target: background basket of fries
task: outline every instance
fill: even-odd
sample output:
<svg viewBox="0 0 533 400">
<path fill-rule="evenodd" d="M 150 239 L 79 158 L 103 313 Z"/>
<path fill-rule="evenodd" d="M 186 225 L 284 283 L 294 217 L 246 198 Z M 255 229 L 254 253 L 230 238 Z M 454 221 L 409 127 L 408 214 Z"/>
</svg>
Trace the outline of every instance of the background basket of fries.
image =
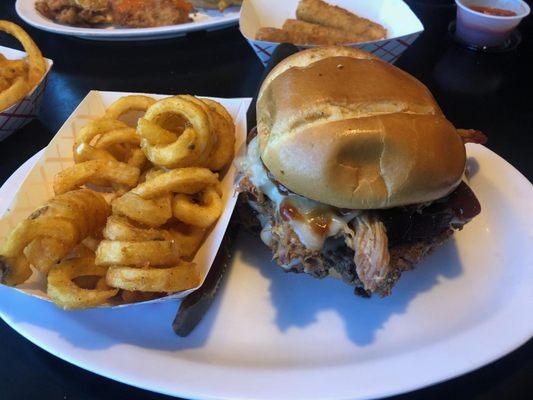
<svg viewBox="0 0 533 400">
<path fill-rule="evenodd" d="M 0 141 L 36 117 L 40 107 L 47 80 L 47 76 L 53 64 L 52 60 L 45 59 L 31 38 L 18 26 L 7 21 L 0 20 L 0 33 L 7 33 L 16 37 L 21 43 L 24 48 L 25 52 L 0 46 Z"/>
<path fill-rule="evenodd" d="M 149 301 L 161 301 L 183 297 L 201 285 L 210 268 L 229 222 L 237 197 L 234 186 L 237 171 L 232 163 L 233 157 L 244 151 L 246 136 L 246 114 L 250 99 L 208 99 L 186 95 L 166 96 L 92 91 L 85 98 L 46 148 L 42 157 L 32 169 L 0 223 L 0 278 L 2 283 L 36 297 L 50 299 L 63 309 L 77 309 L 101 306 L 116 306 Z"/>
<path fill-rule="evenodd" d="M 422 23 L 402 0 L 272 0 L 268 1 L 256 0 L 244 0 L 240 17 L 240 30 L 263 64 L 267 64 L 275 48 L 282 42 L 292 43 L 303 49 L 324 45 L 341 44 L 357 47 L 374 54 L 386 61 L 392 63 L 413 43 L 423 30 Z"/>
</svg>

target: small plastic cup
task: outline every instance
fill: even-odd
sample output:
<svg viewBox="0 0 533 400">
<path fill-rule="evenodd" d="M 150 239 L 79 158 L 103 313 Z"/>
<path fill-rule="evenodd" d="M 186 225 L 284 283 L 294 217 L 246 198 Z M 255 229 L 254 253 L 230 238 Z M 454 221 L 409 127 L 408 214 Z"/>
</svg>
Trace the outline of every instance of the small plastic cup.
<svg viewBox="0 0 533 400">
<path fill-rule="evenodd" d="M 530 13 L 530 8 L 528 4 L 521 0 L 455 0 L 457 6 L 456 37 L 468 44 L 484 47 L 495 47 L 503 45 L 520 22 L 525 17 Z M 517 14 L 514 16 L 500 16 L 485 14 L 471 9 L 470 6 L 478 6 L 502 9 L 512 11 Z"/>
</svg>

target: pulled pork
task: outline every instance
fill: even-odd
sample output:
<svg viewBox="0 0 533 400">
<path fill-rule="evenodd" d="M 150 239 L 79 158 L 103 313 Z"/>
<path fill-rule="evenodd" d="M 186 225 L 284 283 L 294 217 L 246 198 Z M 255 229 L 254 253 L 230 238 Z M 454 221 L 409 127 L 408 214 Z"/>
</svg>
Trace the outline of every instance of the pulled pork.
<svg viewBox="0 0 533 400">
<path fill-rule="evenodd" d="M 323 278 L 329 276 L 340 276 L 343 281 L 355 287 L 355 294 L 366 296 L 376 293 L 383 297 L 389 295 L 392 288 L 403 272 L 411 269 L 428 254 L 447 240 L 453 233 L 453 229 L 462 229 L 463 225 L 480 212 L 480 205 L 470 188 L 463 182 L 449 195 L 432 203 L 363 212 L 350 221 L 349 225 L 355 233 L 354 238 L 347 235 L 328 238 L 320 251 L 306 249 L 288 222 L 281 218 L 270 200 L 245 176 L 241 180 L 239 190 L 244 200 L 240 206 L 240 217 L 247 227 L 261 232 L 262 238 L 272 250 L 274 259 L 286 272 L 307 273 L 317 278 Z"/>
</svg>

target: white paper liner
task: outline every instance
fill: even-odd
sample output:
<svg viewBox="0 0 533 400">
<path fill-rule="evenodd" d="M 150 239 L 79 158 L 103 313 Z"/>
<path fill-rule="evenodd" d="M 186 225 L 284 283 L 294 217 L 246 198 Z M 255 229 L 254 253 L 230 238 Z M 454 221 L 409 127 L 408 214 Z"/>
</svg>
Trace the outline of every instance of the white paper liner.
<svg viewBox="0 0 533 400">
<path fill-rule="evenodd" d="M 72 152 L 73 141 L 77 132 L 90 121 L 101 117 L 108 106 L 120 97 L 135 93 L 90 91 L 60 129 L 46 148 L 42 156 L 37 162 L 19 189 L 17 195 L 0 221 L 0 242 L 2 242 L 19 221 L 23 220 L 35 209 L 53 196 L 53 179 L 57 172 L 74 164 Z M 237 200 L 237 195 L 235 191 L 235 183 L 237 175 L 237 169 L 232 163 L 222 181 L 224 210 L 220 218 L 205 240 L 195 257 L 193 261 L 199 265 L 202 279 L 201 284 L 207 275 L 221 243 Z M 251 102 L 251 98 L 240 98 L 228 99 L 212 98 L 224 106 L 233 117 L 236 127 L 236 157 L 244 154 L 246 147 L 247 126 L 246 121 L 246 113 Z M 41 299 L 49 300 L 46 291 L 46 277 L 36 271 L 29 280 L 13 289 Z M 119 307 L 132 306 L 138 304 L 155 303 L 183 298 L 202 285 L 195 288 L 157 299 L 145 302 L 116 305 L 105 305 L 102 307 Z M 159 100 L 169 95 L 165 95 L 145 94 Z"/>
</svg>

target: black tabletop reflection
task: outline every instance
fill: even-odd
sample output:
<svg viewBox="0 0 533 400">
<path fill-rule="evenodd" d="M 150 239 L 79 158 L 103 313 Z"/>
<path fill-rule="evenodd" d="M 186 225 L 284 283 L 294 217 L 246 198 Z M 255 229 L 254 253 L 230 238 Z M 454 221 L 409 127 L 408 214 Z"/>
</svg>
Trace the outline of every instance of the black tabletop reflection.
<svg viewBox="0 0 533 400">
<path fill-rule="evenodd" d="M 199 32 L 177 39 L 138 43 L 94 42 L 60 36 L 32 29 L 21 21 L 16 14 L 13 0 L 1 0 L 0 5 L 0 19 L 8 19 L 23 25 L 34 38 L 46 56 L 55 61 L 39 118 L 0 143 L 0 183 L 4 182 L 22 163 L 46 145 L 90 89 L 170 94 L 187 93 L 225 97 L 254 96 L 263 67 L 236 27 L 213 32 Z M 526 18 L 520 27 L 521 43 L 512 51 L 496 54 L 476 53 L 458 46 L 449 36 L 448 28 L 456 13 L 452 0 L 409 0 L 408 2 L 425 26 L 425 31 L 396 64 L 422 81 L 430 88 L 448 118 L 458 127 L 480 129 L 490 138 L 487 146 L 512 164 L 531 181 L 533 176 L 533 17 Z M 0 320 L 0 376 L 0 399 L 76 400 L 109 399 L 165 399 L 169 397 L 151 393 L 108 380 L 73 366 L 45 352 L 19 335 Z M 470 374 L 396 398 L 401 399 L 529 399 L 533 386 L 533 342 L 529 343 L 503 358 Z M 19 48 L 19 44 L 2 34 L 0 41 L 2 45 Z"/>
</svg>

